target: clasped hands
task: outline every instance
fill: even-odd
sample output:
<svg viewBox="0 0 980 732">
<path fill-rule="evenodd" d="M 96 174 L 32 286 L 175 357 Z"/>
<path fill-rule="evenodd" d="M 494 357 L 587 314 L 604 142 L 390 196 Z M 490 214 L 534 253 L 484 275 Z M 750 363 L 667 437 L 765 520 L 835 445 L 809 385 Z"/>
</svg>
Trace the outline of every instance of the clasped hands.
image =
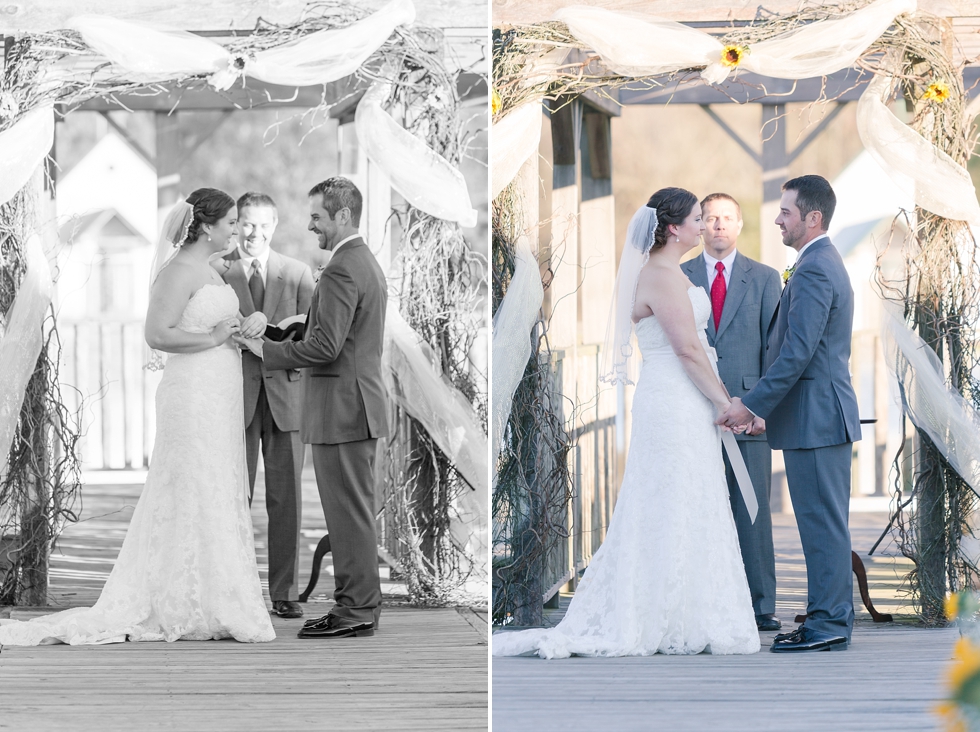
<svg viewBox="0 0 980 732">
<path fill-rule="evenodd" d="M 262 335 L 265 331 L 268 321 L 267 317 L 262 312 L 254 312 L 243 320 L 241 324 L 239 333 L 232 335 L 232 339 L 237 346 L 242 349 L 247 349 L 260 358 L 262 358 Z"/>
<path fill-rule="evenodd" d="M 737 434 L 758 435 L 766 431 L 765 420 L 752 414 L 744 405 L 739 397 L 733 397 L 727 410 L 715 420 L 716 424 Z"/>
</svg>

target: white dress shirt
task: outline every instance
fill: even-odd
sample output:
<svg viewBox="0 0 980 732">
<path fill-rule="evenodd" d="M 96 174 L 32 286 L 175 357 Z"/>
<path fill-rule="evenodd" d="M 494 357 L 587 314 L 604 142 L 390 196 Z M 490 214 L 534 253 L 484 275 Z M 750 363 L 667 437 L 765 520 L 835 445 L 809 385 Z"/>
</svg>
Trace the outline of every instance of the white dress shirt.
<svg viewBox="0 0 980 732">
<path fill-rule="evenodd" d="M 703 250 L 703 256 L 706 264 L 707 280 L 711 287 L 717 275 L 716 266 L 717 261 L 721 261 L 724 266 L 723 275 L 725 279 L 726 292 L 730 283 L 731 271 L 733 263 L 737 253 L 737 249 L 733 249 L 731 253 L 721 260 L 716 259 L 708 254 L 707 250 Z"/>
</svg>

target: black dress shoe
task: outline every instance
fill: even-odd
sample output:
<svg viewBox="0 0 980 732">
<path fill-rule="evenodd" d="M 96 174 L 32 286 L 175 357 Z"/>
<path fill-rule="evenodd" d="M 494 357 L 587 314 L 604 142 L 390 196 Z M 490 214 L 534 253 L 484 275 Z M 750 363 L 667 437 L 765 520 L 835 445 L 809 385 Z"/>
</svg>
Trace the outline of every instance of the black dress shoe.
<svg viewBox="0 0 980 732">
<path fill-rule="evenodd" d="M 760 631 L 766 631 L 766 632 L 778 630 L 781 628 L 781 623 L 778 618 L 776 618 L 774 614 L 760 614 L 755 616 L 756 618 L 757 629 Z"/>
<path fill-rule="evenodd" d="M 356 636 L 361 637 L 369 637 L 374 635 L 375 629 L 373 622 L 360 622 L 328 614 L 312 624 L 306 622 L 298 634 L 298 638 L 336 638 Z"/>
<path fill-rule="evenodd" d="M 292 601 L 273 601 L 273 613 L 283 618 L 299 618 L 303 616 L 303 611 L 298 602 Z"/>
<path fill-rule="evenodd" d="M 828 651 L 842 651 L 847 650 L 848 644 L 847 639 L 811 629 L 801 625 L 797 630 L 780 640 L 778 636 L 769 649 L 773 652 L 805 652 Z"/>
</svg>

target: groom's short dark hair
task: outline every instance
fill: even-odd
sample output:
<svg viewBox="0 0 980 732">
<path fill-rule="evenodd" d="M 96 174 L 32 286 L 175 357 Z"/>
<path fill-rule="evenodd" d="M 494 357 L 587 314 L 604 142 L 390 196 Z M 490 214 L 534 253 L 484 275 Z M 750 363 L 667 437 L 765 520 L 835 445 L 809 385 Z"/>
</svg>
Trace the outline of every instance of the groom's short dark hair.
<svg viewBox="0 0 980 732">
<path fill-rule="evenodd" d="M 361 193 L 351 180 L 339 176 L 330 178 L 314 186 L 307 195 L 311 197 L 318 195 L 322 196 L 322 206 L 333 220 L 339 210 L 346 207 L 350 210 L 352 224 L 355 228 L 359 226 L 363 202 Z"/>
<path fill-rule="evenodd" d="M 278 210 L 274 201 L 269 195 L 258 192 L 245 192 L 237 201 L 237 208 L 239 215 L 244 207 L 253 206 L 264 206 L 272 208 L 278 219 Z"/>
<path fill-rule="evenodd" d="M 797 194 L 796 203 L 802 219 L 811 211 L 819 211 L 822 215 L 822 226 L 824 231 L 828 230 L 836 207 L 836 197 L 829 181 L 818 175 L 805 175 L 790 180 L 783 184 L 782 188 L 784 191 L 795 190 Z"/>
</svg>

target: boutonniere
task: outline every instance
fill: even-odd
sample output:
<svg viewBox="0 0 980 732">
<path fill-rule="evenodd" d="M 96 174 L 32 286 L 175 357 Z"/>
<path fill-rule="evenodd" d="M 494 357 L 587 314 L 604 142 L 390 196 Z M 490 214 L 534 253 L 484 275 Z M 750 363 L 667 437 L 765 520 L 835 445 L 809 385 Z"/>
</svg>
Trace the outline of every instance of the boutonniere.
<svg viewBox="0 0 980 732">
<path fill-rule="evenodd" d="M 315 285 L 319 280 L 325 268 L 325 265 L 321 265 L 315 270 L 313 274 L 313 279 Z"/>
<path fill-rule="evenodd" d="M 782 274 L 782 280 L 785 286 L 787 284 L 794 273 L 796 268 L 795 264 L 794 266 L 785 268 Z"/>
</svg>

